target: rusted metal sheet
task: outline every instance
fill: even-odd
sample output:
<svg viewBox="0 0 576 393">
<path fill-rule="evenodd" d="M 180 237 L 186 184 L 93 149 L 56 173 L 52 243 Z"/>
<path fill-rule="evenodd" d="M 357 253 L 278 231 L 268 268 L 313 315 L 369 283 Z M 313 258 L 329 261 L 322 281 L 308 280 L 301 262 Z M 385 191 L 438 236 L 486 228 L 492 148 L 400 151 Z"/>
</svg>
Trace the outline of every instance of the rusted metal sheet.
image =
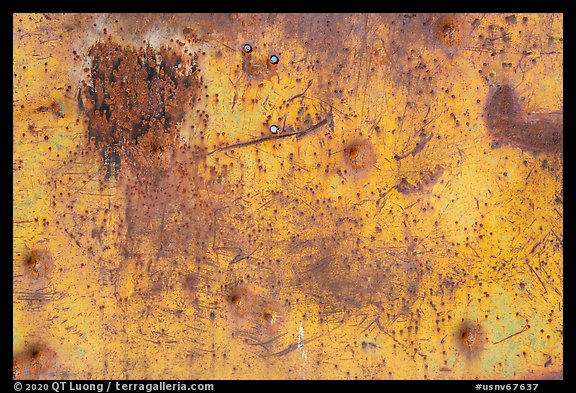
<svg viewBox="0 0 576 393">
<path fill-rule="evenodd" d="M 562 14 L 14 14 L 14 59 L 14 289 L 14 378 L 175 379 L 460 379 L 464 378 L 517 379 L 563 378 L 562 262 L 563 234 Z"/>
</svg>

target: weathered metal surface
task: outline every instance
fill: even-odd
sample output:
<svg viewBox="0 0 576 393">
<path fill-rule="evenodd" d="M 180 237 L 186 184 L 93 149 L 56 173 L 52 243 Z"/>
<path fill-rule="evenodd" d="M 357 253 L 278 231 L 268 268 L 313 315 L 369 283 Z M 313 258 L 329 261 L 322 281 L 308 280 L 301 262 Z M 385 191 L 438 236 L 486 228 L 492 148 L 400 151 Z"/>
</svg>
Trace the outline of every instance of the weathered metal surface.
<svg viewBox="0 0 576 393">
<path fill-rule="evenodd" d="M 562 229 L 562 16 L 550 14 L 381 14 L 204 14 L 198 15 L 14 14 L 14 378 L 271 378 L 354 379 L 561 378 L 563 372 Z"/>
</svg>

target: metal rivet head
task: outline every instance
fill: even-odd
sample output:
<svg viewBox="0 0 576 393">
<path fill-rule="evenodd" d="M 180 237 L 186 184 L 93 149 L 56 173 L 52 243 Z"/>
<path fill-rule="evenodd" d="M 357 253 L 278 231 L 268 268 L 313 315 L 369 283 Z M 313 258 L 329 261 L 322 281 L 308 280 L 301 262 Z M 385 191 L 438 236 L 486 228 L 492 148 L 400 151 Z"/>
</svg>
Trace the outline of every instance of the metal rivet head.
<svg viewBox="0 0 576 393">
<path fill-rule="evenodd" d="M 274 55 L 271 55 L 269 60 L 270 60 L 271 65 L 272 64 L 278 64 L 279 60 L 278 56 Z"/>
<path fill-rule="evenodd" d="M 250 53 L 252 51 L 252 47 L 251 45 L 246 43 L 243 47 L 243 51 L 246 53 Z"/>
<path fill-rule="evenodd" d="M 279 127 L 275 125 L 271 125 L 270 128 L 270 132 L 273 134 L 277 134 L 279 130 Z"/>
</svg>

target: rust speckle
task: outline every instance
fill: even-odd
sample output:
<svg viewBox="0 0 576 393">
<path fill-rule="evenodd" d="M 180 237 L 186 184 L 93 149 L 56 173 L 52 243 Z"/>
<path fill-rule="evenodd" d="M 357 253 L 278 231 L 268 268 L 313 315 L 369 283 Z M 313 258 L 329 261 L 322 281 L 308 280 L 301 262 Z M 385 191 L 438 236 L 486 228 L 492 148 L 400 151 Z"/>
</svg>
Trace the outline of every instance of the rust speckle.
<svg viewBox="0 0 576 393">
<path fill-rule="evenodd" d="M 192 42 L 196 43 L 201 41 L 198 35 L 198 32 L 192 28 L 188 27 L 185 27 L 182 32 L 185 38 L 191 42 Z"/>
<path fill-rule="evenodd" d="M 376 350 L 378 347 L 378 345 L 372 342 L 366 341 L 362 341 L 361 345 L 362 349 L 366 351 L 370 350 L 371 351 Z"/>
<path fill-rule="evenodd" d="M 509 15 L 505 17 L 505 19 L 506 23 L 511 24 L 516 24 L 517 22 L 517 16 L 513 14 L 514 15 Z"/>
<path fill-rule="evenodd" d="M 210 168 L 210 177 L 207 182 L 207 186 L 209 190 L 217 194 L 223 194 L 227 192 L 230 187 L 229 181 L 227 175 L 227 171 L 225 167 L 222 171 L 218 171 L 214 168 Z"/>
</svg>

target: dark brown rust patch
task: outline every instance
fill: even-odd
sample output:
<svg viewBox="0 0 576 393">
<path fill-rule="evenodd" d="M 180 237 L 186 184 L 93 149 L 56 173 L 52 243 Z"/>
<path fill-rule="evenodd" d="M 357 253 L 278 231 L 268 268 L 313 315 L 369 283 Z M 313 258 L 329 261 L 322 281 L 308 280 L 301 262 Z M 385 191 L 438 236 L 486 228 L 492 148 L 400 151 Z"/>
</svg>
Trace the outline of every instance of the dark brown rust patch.
<svg viewBox="0 0 576 393">
<path fill-rule="evenodd" d="M 105 178 L 116 177 L 124 160 L 142 170 L 149 168 L 165 168 L 175 147 L 179 133 L 179 123 L 196 95 L 199 85 L 191 59 L 183 56 L 178 49 L 171 49 L 164 46 L 157 50 L 149 46 L 138 48 L 118 45 L 109 39 L 105 42 L 98 42 L 91 47 L 89 54 L 92 62 L 90 81 L 79 95 L 79 106 L 88 115 L 88 135 L 102 156 L 106 167 Z"/>
<path fill-rule="evenodd" d="M 501 141 L 507 142 L 524 150 L 535 152 L 548 151 L 557 152 L 561 150 L 563 138 L 563 125 L 562 112 L 539 114 L 524 114 L 513 87 L 509 85 L 501 85 L 493 88 L 489 95 L 485 111 L 486 124 L 494 137 Z"/>
<path fill-rule="evenodd" d="M 355 172 L 363 172 L 369 170 L 376 161 L 376 155 L 373 147 L 367 140 L 354 140 L 345 147 L 343 151 L 344 153 L 344 159 L 347 167 Z"/>
<path fill-rule="evenodd" d="M 51 267 L 52 263 L 52 259 L 50 255 L 47 251 L 32 250 L 26 260 L 26 264 L 27 272 L 32 278 L 37 279 L 42 278 L 47 276 Z"/>
</svg>

